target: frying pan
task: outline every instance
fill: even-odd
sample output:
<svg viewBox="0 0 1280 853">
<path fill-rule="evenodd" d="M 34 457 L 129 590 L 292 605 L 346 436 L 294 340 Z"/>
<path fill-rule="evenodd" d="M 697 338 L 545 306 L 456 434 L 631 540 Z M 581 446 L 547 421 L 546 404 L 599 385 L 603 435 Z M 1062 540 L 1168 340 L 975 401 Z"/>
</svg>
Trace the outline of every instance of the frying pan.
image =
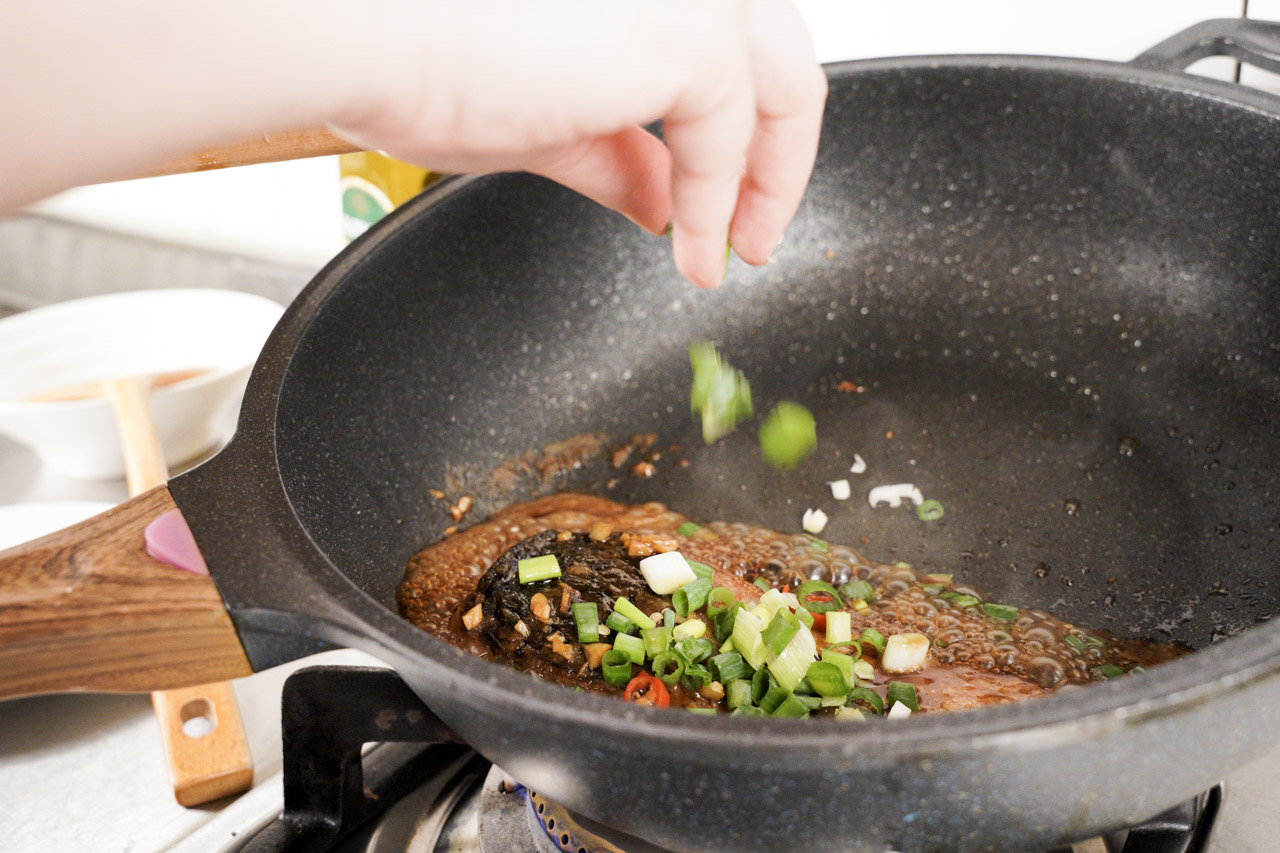
<svg viewBox="0 0 1280 853">
<path fill-rule="evenodd" d="M 1280 462 L 1280 100 L 1179 71 L 1197 57 L 1223 52 L 1280 71 L 1280 27 L 1218 20 L 1179 35 L 1129 64 L 1025 57 L 945 57 L 836 64 L 820 154 L 808 196 L 775 261 L 757 270 L 736 266 L 718 291 L 695 293 L 671 269 L 667 245 L 554 184 L 518 174 L 446 182 L 394 214 L 328 265 L 289 308 L 255 367 L 235 440 L 207 464 L 86 525 L 5 555 L 0 682 L 7 694 L 74 687 L 146 689 L 240 675 L 333 645 L 359 646 L 386 659 L 456 733 L 532 788 L 576 811 L 675 850 L 974 850 L 1042 848 L 1146 818 L 1204 789 L 1277 737 L 1280 710 L 1280 599 L 1277 467 Z M 697 519 L 735 519 L 792 531 L 856 452 L 870 462 L 865 485 L 910 479 L 946 505 L 946 519 L 924 526 L 911 513 L 832 505 L 828 539 L 856 544 L 870 556 L 950 572 L 1004 600 L 1126 635 L 1181 641 L 1198 652 L 1147 672 L 1017 705 L 879 724 L 695 718 L 568 691 L 463 655 L 399 619 L 392 596 L 407 557 L 451 523 L 430 488 L 475 496 L 477 517 L 543 490 L 586 488 L 623 500 L 659 499 Z M 793 398 L 814 410 L 820 434 L 816 455 L 786 477 L 759 462 L 750 429 L 703 449 L 687 413 L 687 343 L 711 337 L 752 380 L 757 403 Z M 546 479 L 492 474 L 531 449 L 581 433 L 616 441 L 645 430 L 682 447 L 687 468 L 661 461 L 653 479 L 632 479 L 598 461 Z M 176 501 L 213 573 L 210 579 L 155 564 L 140 549 L 141 528 Z M 869 388 L 863 395 L 838 392 L 841 379 Z"/>
</svg>

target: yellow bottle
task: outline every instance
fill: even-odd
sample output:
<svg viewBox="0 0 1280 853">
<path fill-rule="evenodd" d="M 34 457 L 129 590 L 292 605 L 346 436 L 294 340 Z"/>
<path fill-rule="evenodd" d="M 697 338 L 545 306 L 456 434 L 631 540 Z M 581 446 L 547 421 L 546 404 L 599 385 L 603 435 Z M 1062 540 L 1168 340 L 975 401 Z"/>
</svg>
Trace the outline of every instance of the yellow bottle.
<svg viewBox="0 0 1280 853">
<path fill-rule="evenodd" d="M 348 240 L 355 239 L 373 224 L 438 179 L 439 175 L 430 171 L 392 158 L 379 152 L 370 151 L 339 155 L 344 235 Z"/>
</svg>

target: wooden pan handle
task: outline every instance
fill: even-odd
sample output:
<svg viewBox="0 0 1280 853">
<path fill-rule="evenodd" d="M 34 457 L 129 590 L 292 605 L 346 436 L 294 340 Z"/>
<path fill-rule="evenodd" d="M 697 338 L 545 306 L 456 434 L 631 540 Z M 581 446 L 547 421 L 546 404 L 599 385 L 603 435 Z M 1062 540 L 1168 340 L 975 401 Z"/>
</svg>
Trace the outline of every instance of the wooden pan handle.
<svg viewBox="0 0 1280 853">
<path fill-rule="evenodd" d="M 205 171 L 231 167 L 356 152 L 363 149 L 336 136 L 324 128 L 308 129 L 267 134 L 201 150 L 145 170 L 130 177 L 138 178 Z"/>
<path fill-rule="evenodd" d="M 70 690 L 145 691 L 194 685 L 249 675 L 252 669 L 212 579 L 158 562 L 145 551 L 144 530 L 150 522 L 176 507 L 167 488 L 161 486 L 82 523 L 0 553 L 0 698 Z"/>
</svg>

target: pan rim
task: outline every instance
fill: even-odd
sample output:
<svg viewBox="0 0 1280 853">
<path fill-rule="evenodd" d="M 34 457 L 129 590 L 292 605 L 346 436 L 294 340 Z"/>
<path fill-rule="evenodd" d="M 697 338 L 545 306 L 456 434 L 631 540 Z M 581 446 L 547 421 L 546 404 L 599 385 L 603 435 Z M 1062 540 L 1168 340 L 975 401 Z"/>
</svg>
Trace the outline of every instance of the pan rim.
<svg viewBox="0 0 1280 853">
<path fill-rule="evenodd" d="M 1041 750 L 1105 734 L 1144 721 L 1179 713 L 1280 674 L 1280 623 L 1264 624 L 1159 667 L 1160 676 L 1122 679 L 1012 705 L 925 716 L 907 725 L 836 731 L 820 720 L 801 727 L 773 719 L 708 719 L 636 708 L 606 696 L 580 695 L 472 657 L 421 631 L 356 587 L 312 540 L 281 482 L 276 483 L 295 524 L 314 550 L 307 572 L 345 613 L 343 638 L 397 664 L 433 667 L 456 678 L 469 703 L 499 702 L 550 721 L 594 728 L 609 734 L 652 736 L 668 748 L 674 743 L 697 743 L 704 751 L 737 756 L 759 749 L 763 737 L 783 737 L 796 762 L 847 766 L 852 755 L 868 766 L 985 750 Z M 379 223 L 321 270 L 286 313 L 268 346 L 289 356 L 255 367 L 240 428 L 267 431 L 262 450 L 269 449 L 271 469 L 279 482 L 275 412 L 294 351 L 314 318 L 348 272 L 400 232 L 402 224 L 480 181 L 502 180 L 502 176 L 449 178 L 436 184 Z M 974 69 L 1094 77 L 1137 87 L 1161 89 L 1205 98 L 1275 119 L 1280 111 L 1280 99 L 1259 91 L 1188 74 L 1100 60 L 1028 56 L 966 55 L 888 58 L 835 63 L 826 67 L 833 79 L 888 72 Z M 843 749 L 831 749 L 837 738 Z"/>
</svg>

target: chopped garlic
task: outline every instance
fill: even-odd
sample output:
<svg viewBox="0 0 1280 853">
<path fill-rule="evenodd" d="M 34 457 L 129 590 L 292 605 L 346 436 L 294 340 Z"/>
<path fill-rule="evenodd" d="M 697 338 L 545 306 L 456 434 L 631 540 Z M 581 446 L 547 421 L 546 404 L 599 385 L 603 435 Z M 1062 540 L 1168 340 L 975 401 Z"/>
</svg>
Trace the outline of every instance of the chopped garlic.
<svg viewBox="0 0 1280 853">
<path fill-rule="evenodd" d="M 854 462 L 850 469 L 850 473 L 859 474 L 864 473 L 867 469 L 867 464 L 863 458 L 859 454 L 855 453 L 854 456 Z"/>
<path fill-rule="evenodd" d="M 881 668 L 886 672 L 895 674 L 915 672 L 922 669 L 929 652 L 930 642 L 927 636 L 919 633 L 894 634 L 887 638 L 885 649 L 881 659 Z"/>
<path fill-rule="evenodd" d="M 834 481 L 828 483 L 833 497 L 836 501 L 841 501 L 849 499 L 851 495 L 851 487 L 848 479 L 843 479 Z"/>
<path fill-rule="evenodd" d="M 824 529 L 828 521 L 828 516 L 820 509 L 807 509 L 804 514 L 802 520 L 803 529 L 807 532 L 814 535 L 820 534 Z"/>
<path fill-rule="evenodd" d="M 910 716 L 912 712 L 908 706 L 900 702 L 894 702 L 890 708 L 886 715 L 886 719 L 904 719 Z"/>
<path fill-rule="evenodd" d="M 665 596 L 670 595 L 687 584 L 696 580 L 696 575 L 683 556 L 677 551 L 669 551 L 644 558 L 640 562 L 639 567 L 648 585 L 655 594 Z"/>
<path fill-rule="evenodd" d="M 924 500 L 921 491 L 912 483 L 901 483 L 897 484 L 877 486 L 869 491 L 868 498 L 869 505 L 873 508 L 884 502 L 891 507 L 901 507 L 903 499 L 908 499 L 918 507 Z"/>
</svg>

